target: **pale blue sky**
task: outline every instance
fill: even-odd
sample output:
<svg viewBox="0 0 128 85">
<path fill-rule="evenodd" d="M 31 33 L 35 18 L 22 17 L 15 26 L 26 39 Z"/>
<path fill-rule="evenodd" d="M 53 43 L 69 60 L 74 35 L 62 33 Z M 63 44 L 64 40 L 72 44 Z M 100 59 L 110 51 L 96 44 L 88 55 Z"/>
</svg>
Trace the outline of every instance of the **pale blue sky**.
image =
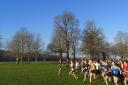
<svg viewBox="0 0 128 85">
<path fill-rule="evenodd" d="M 97 25 L 103 28 L 103 32 L 105 33 L 106 39 L 110 42 L 112 42 L 115 36 L 118 31 L 123 31 L 128 32 L 128 0 L 0 0 L 0 33 L 2 33 L 4 40 L 7 40 L 11 38 L 19 28 L 23 27 L 27 27 L 31 32 L 40 33 L 43 40 L 46 46 L 49 43 L 52 36 L 53 28 L 54 28 L 53 25 L 54 17 L 58 15 L 59 15 L 65 11 L 69 11 L 75 14 L 76 18 L 79 19 L 80 23 L 80 28 L 82 28 L 82 30 L 85 26 L 85 22 L 89 19 L 93 19 Z"/>
</svg>

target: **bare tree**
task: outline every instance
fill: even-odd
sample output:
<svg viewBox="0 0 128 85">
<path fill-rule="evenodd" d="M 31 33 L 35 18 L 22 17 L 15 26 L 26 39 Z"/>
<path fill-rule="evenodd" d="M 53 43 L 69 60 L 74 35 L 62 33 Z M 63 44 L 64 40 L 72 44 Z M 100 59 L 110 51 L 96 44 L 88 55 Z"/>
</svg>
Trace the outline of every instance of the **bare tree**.
<svg viewBox="0 0 128 85">
<path fill-rule="evenodd" d="M 101 49 L 103 45 L 104 41 L 104 37 L 102 33 L 101 28 L 100 28 L 96 26 L 95 25 L 94 21 L 88 20 L 90 21 L 87 21 L 85 30 L 83 31 L 83 35 L 82 46 L 83 50 L 88 54 L 89 59 L 94 58 L 99 58 L 101 51 Z"/>
<path fill-rule="evenodd" d="M 112 51 L 110 43 L 106 42 L 108 41 L 103 41 L 105 42 L 102 42 L 102 44 L 100 48 L 100 52 L 99 50 L 100 56 L 98 56 L 104 60 L 112 58 L 110 57 L 111 55 L 111 51 Z"/>
<path fill-rule="evenodd" d="M 81 37 L 80 29 L 76 28 L 73 28 L 71 34 L 71 49 L 73 50 L 73 54 L 72 52 L 74 61 L 76 60 L 76 51 L 79 45 L 79 41 L 81 40 L 80 36 Z"/>
<path fill-rule="evenodd" d="M 111 46 L 110 50 L 114 60 L 116 59 L 118 55 L 118 51 L 116 45 L 115 44 L 111 45 Z"/>
<path fill-rule="evenodd" d="M 28 40 L 29 42 L 28 38 L 30 33 L 27 29 L 28 28 L 21 28 L 18 33 L 19 37 L 18 36 L 19 40 L 20 48 L 21 57 L 20 55 L 21 63 L 23 63 L 23 56 L 24 58 L 27 52 L 27 46 L 28 48 L 27 44 L 28 45 L 27 43 L 29 43 Z"/>
<path fill-rule="evenodd" d="M 35 64 L 37 61 L 37 56 L 38 58 L 41 53 L 43 49 L 44 43 L 43 43 L 41 38 L 39 34 L 36 34 L 34 37 L 32 44 L 32 47 L 33 51 L 32 51 L 34 54 L 35 60 Z"/>
<path fill-rule="evenodd" d="M 42 45 L 41 43 L 41 39 L 40 36 L 35 35 L 27 30 L 26 28 L 22 28 L 17 32 L 16 33 L 13 38 L 12 38 L 8 44 L 8 47 L 11 52 L 16 58 L 17 63 L 19 63 L 19 59 L 20 60 L 22 64 L 23 62 L 23 58 L 26 57 L 28 61 L 29 64 L 30 60 L 30 59 L 34 53 L 34 55 L 40 54 L 39 53 L 41 49 L 40 49 Z"/>
<path fill-rule="evenodd" d="M 19 64 L 19 61 L 21 57 L 21 50 L 20 41 L 18 33 L 18 31 L 13 38 L 13 39 L 10 40 L 7 44 L 8 50 L 10 51 L 11 55 L 15 56 L 16 58 L 16 63 Z"/>
<path fill-rule="evenodd" d="M 49 48 L 47 49 L 53 52 L 61 54 L 60 55 L 60 59 L 62 60 L 62 55 L 65 51 L 65 43 L 63 42 L 65 42 L 62 35 L 62 29 L 60 29 L 56 28 L 54 31 L 53 37 L 51 42 L 48 46 L 47 48 Z"/>
<path fill-rule="evenodd" d="M 61 30 L 61 34 L 63 38 L 65 47 L 66 48 L 65 51 L 67 55 L 67 59 L 69 60 L 69 53 L 71 46 L 72 41 L 70 40 L 72 39 L 71 36 L 72 33 L 74 28 L 78 28 L 78 21 L 75 17 L 71 12 L 64 12 L 63 14 L 55 17 L 55 22 L 54 20 L 55 26 L 56 29 L 60 29 Z"/>
<path fill-rule="evenodd" d="M 25 52 L 27 59 L 28 63 L 30 63 L 30 58 L 32 57 L 33 47 L 34 38 L 34 34 L 30 33 L 29 32 L 26 36 L 26 40 L 25 38 L 26 42 L 25 44 L 26 44 Z"/>
<path fill-rule="evenodd" d="M 116 48 L 118 51 L 118 55 L 123 59 L 125 59 L 127 57 L 128 53 L 127 54 L 128 50 L 128 33 L 126 32 L 118 32 L 118 33 L 115 38 L 115 42 L 117 42 L 115 44 Z"/>
</svg>

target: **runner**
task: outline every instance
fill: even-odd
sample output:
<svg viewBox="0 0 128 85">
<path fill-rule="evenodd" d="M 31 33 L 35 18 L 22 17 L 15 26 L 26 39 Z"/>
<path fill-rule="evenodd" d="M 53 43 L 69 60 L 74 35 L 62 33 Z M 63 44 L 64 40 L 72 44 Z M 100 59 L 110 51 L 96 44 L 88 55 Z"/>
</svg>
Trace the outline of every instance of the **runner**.
<svg viewBox="0 0 128 85">
<path fill-rule="evenodd" d="M 95 80 L 96 79 L 95 70 L 95 66 L 93 62 L 93 60 L 89 60 L 89 64 L 90 68 L 89 70 L 90 78 L 90 84 L 92 84 L 92 76 Z"/>
<path fill-rule="evenodd" d="M 123 73 L 123 67 L 124 63 L 123 60 L 119 60 L 118 64 L 119 64 L 120 69 Z M 120 78 L 121 85 L 124 85 L 124 76 L 121 72 L 119 79 Z"/>
<path fill-rule="evenodd" d="M 107 83 L 112 81 L 111 80 L 112 74 L 111 67 L 108 63 L 107 61 L 104 61 L 103 69 L 104 73 L 103 71 L 103 77 L 105 81 L 106 85 L 110 85 Z"/>
<path fill-rule="evenodd" d="M 95 74 L 97 75 L 101 74 L 101 68 L 100 70 L 101 66 L 100 63 L 97 61 L 96 60 L 94 66 L 95 64 Z"/>
<path fill-rule="evenodd" d="M 82 69 L 84 69 L 83 65 L 84 67 L 84 63 L 85 59 L 82 59 L 81 62 L 81 74 L 82 74 L 84 70 Z"/>
<path fill-rule="evenodd" d="M 70 70 L 69 75 L 71 75 L 74 71 L 74 64 L 72 60 L 71 59 L 69 66 Z"/>
<path fill-rule="evenodd" d="M 87 75 L 88 77 L 89 71 L 89 65 L 87 61 L 88 60 L 84 60 L 83 67 L 82 68 L 82 72 L 84 72 L 84 83 L 86 80 Z"/>
<path fill-rule="evenodd" d="M 62 67 L 63 65 L 62 60 L 59 60 L 59 66 L 58 77 L 60 75 L 62 71 Z"/>
<path fill-rule="evenodd" d="M 72 75 L 77 81 L 78 78 L 75 74 L 75 68 L 74 70 L 75 65 L 71 59 L 70 64 L 70 70 L 69 75 Z"/>
<path fill-rule="evenodd" d="M 81 69 L 81 66 L 79 61 L 77 60 L 75 65 L 75 69 L 77 73 L 80 73 Z"/>
<path fill-rule="evenodd" d="M 124 73 L 123 71 L 124 77 L 124 84 L 127 85 L 128 85 L 127 83 L 128 79 L 128 61 L 125 60 L 124 62 L 123 69 Z"/>
<path fill-rule="evenodd" d="M 118 83 L 121 71 L 120 69 L 114 61 L 112 63 L 112 67 L 111 67 L 113 74 L 113 78 L 115 85 L 118 85 Z"/>
</svg>

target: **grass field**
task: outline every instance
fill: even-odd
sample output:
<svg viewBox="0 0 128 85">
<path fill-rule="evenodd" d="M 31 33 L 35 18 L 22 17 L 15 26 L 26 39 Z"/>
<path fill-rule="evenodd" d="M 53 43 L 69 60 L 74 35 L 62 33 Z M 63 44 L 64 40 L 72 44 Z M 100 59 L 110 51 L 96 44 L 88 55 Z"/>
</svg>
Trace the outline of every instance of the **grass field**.
<svg viewBox="0 0 128 85">
<path fill-rule="evenodd" d="M 84 84 L 83 82 L 83 78 L 81 75 L 78 80 L 75 80 L 75 79 L 71 77 L 73 76 L 68 76 L 68 71 L 66 70 L 64 70 L 62 74 L 58 77 L 57 75 L 58 71 L 58 66 L 55 64 L 25 64 L 21 65 L 11 64 L 0 64 L 0 85 L 83 85 L 88 85 L 88 82 L 87 82 Z M 98 78 L 93 85 L 105 85 L 104 81 L 102 80 L 104 79 Z"/>
</svg>

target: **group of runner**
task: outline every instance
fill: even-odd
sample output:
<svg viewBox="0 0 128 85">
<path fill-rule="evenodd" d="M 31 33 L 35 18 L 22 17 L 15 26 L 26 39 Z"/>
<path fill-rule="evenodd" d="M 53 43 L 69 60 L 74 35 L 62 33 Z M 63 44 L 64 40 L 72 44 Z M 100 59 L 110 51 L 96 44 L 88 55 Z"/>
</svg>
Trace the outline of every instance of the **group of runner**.
<svg viewBox="0 0 128 85">
<path fill-rule="evenodd" d="M 91 85 L 93 81 L 94 83 L 95 81 L 95 79 L 99 77 L 98 76 L 103 78 L 105 83 L 107 84 L 105 85 L 108 85 L 114 81 L 114 85 L 119 85 L 119 81 L 122 85 L 128 85 L 127 83 L 128 81 L 128 61 L 126 60 L 122 61 L 124 60 L 115 61 L 109 60 L 98 60 L 98 61 L 90 59 L 91 60 L 85 60 L 84 59 L 80 60 L 79 61 L 77 60 L 75 61 L 71 60 L 67 62 L 67 66 L 69 70 L 69 75 L 71 75 L 76 79 L 78 79 L 78 75 L 81 74 L 83 74 L 84 78 L 83 81 L 85 82 L 87 79 L 88 77 L 89 81 L 89 85 Z M 60 75 L 60 74 L 62 70 L 63 64 L 61 60 L 60 59 L 59 66 L 60 66 L 58 75 Z M 94 79 L 94 81 L 91 80 Z"/>
</svg>

